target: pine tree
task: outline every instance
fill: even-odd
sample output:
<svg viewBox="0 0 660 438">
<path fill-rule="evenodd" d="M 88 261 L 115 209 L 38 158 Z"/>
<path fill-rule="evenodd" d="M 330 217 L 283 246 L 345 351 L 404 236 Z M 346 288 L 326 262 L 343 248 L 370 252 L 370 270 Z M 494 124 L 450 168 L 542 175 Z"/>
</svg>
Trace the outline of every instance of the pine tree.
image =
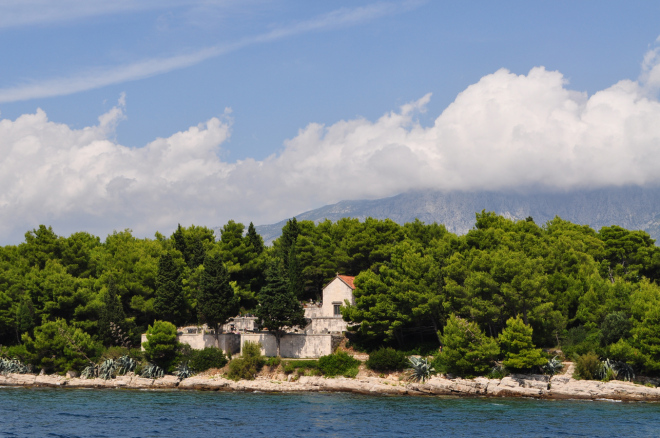
<svg viewBox="0 0 660 438">
<path fill-rule="evenodd" d="M 157 319 L 170 322 L 178 326 L 184 322 L 185 318 L 185 301 L 180 273 L 176 266 L 170 253 L 165 253 L 160 257 L 158 265 L 158 272 L 156 282 L 156 289 L 154 303 L 154 310 Z"/>
<path fill-rule="evenodd" d="M 288 283 L 290 292 L 299 300 L 303 300 L 305 291 L 303 274 L 295 242 L 293 243 L 289 253 L 288 276 Z"/>
<path fill-rule="evenodd" d="M 288 274 L 289 262 L 289 256 L 292 245 L 294 245 L 300 232 L 300 228 L 295 217 L 293 219 L 289 219 L 286 224 L 282 229 L 282 234 L 279 240 L 279 254 L 285 270 Z"/>
<path fill-rule="evenodd" d="M 125 315 L 121 301 L 117 293 L 117 289 L 114 279 L 110 278 L 108 284 L 106 293 L 102 296 L 103 306 L 98 324 L 99 334 L 105 346 L 110 346 L 120 343 L 116 337 L 116 329 L 125 329 Z"/>
<path fill-rule="evenodd" d="M 206 256 L 204 263 L 204 269 L 200 278 L 200 286 L 197 301 L 197 307 L 199 319 L 215 330 L 216 345 L 218 341 L 218 336 L 221 326 L 238 313 L 238 300 L 230 283 L 229 274 L 222 260 L 222 256 L 218 253 Z"/>
<path fill-rule="evenodd" d="M 19 305 L 16 311 L 16 330 L 17 338 L 20 343 L 20 338 L 23 333 L 31 332 L 35 325 L 34 312 L 35 314 L 33 303 L 28 293 L 24 293 L 21 297 Z"/>
<path fill-rule="evenodd" d="M 177 230 L 172 234 L 172 238 L 174 242 L 174 245 L 177 250 L 181 252 L 184 257 L 184 261 L 188 259 L 188 250 L 184 233 L 184 231 L 180 224 L 178 224 Z"/>
<path fill-rule="evenodd" d="M 259 304 L 256 310 L 256 315 L 261 326 L 274 333 L 277 345 L 277 355 L 280 356 L 280 342 L 281 338 L 284 333 L 284 328 L 297 326 L 304 327 L 306 323 L 304 316 L 304 310 L 300 303 L 292 292 L 279 266 L 279 261 L 276 260 L 270 263 L 266 271 L 266 284 L 261 290 L 257 297 Z"/>
<path fill-rule="evenodd" d="M 501 347 L 501 351 L 505 353 L 504 366 L 510 369 L 519 371 L 528 370 L 535 366 L 539 366 L 543 365 L 548 361 L 543 356 L 542 350 L 535 348 L 532 339 L 533 329 L 528 325 L 519 317 L 507 319 L 506 326 L 498 338 Z"/>
<path fill-rule="evenodd" d="M 247 233 L 246 238 L 250 246 L 252 246 L 254 252 L 258 255 L 262 253 L 265 248 L 263 238 L 257 233 L 255 228 L 252 222 L 250 222 Z"/>
</svg>

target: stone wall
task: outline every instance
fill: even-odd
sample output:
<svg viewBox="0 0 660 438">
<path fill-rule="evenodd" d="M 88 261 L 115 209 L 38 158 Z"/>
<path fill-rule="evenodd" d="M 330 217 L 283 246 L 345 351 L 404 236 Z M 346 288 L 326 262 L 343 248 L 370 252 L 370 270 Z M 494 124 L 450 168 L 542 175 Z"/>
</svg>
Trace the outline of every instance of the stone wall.
<svg viewBox="0 0 660 438">
<path fill-rule="evenodd" d="M 215 337 L 213 334 L 203 333 L 184 333 L 176 335 L 178 342 L 190 345 L 192 349 L 200 350 L 209 347 L 216 347 L 221 349 L 226 353 L 237 354 L 240 350 L 241 342 L 239 334 L 227 333 L 220 334 L 218 338 L 218 344 L 216 344 Z M 143 343 L 147 341 L 146 334 L 142 334 L 141 341 Z M 141 350 L 145 350 L 143 346 Z"/>
<path fill-rule="evenodd" d="M 342 337 L 329 334 L 295 334 L 289 333 L 282 336 L 280 343 L 280 356 L 290 358 L 317 358 L 326 355 L 331 354 L 341 341 Z M 243 344 L 248 341 L 253 342 L 257 342 L 261 344 L 261 353 L 265 356 L 277 356 L 277 348 L 275 335 L 267 332 L 261 332 L 259 333 L 249 333 L 241 334 L 241 354 Z"/>
<path fill-rule="evenodd" d="M 223 325 L 223 332 L 230 332 L 235 331 L 237 332 L 254 331 L 257 329 L 256 322 L 257 317 L 249 316 L 233 317 L 228 323 Z"/>
</svg>

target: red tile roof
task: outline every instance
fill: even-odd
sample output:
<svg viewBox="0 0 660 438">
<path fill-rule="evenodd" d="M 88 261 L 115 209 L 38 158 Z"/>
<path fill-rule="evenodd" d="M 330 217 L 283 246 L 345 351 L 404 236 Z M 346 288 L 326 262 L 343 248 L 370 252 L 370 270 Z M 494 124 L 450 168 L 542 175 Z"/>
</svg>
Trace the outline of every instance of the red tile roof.
<svg viewBox="0 0 660 438">
<path fill-rule="evenodd" d="M 339 275 L 336 276 L 340 279 L 350 287 L 350 288 L 354 290 L 355 289 L 354 282 L 355 277 L 351 276 Z"/>
</svg>

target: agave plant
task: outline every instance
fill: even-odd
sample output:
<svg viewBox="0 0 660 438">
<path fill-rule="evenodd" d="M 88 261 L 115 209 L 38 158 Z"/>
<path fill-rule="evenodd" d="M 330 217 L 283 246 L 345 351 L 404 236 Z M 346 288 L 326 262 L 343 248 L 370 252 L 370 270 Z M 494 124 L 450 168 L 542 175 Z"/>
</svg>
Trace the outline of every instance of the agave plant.
<svg viewBox="0 0 660 438">
<path fill-rule="evenodd" d="M 598 371 L 598 377 L 602 379 L 610 378 L 627 381 L 631 381 L 634 379 L 635 375 L 633 368 L 628 364 L 622 361 L 618 361 L 609 359 L 602 362 L 600 367 Z"/>
<path fill-rule="evenodd" d="M 13 373 L 19 374 L 23 374 L 30 373 L 32 369 L 31 365 L 25 365 L 19 360 L 15 358 L 11 359 L 2 358 L 0 361 L 0 372 L 4 374 Z"/>
<path fill-rule="evenodd" d="M 98 371 L 98 376 L 104 380 L 108 380 L 114 377 L 116 371 L 118 366 L 114 359 L 107 359 L 99 366 Z"/>
<path fill-rule="evenodd" d="M 563 369 L 563 363 L 556 357 L 558 356 L 554 356 L 553 358 L 548 360 L 546 364 L 542 366 L 542 371 L 547 374 L 551 375 L 555 375 L 556 374 Z"/>
<path fill-rule="evenodd" d="M 124 375 L 135 370 L 137 364 L 135 360 L 129 356 L 125 355 L 117 359 L 117 368 L 118 366 L 117 373 L 119 375 Z"/>
<path fill-rule="evenodd" d="M 427 359 L 418 358 L 413 356 L 410 356 L 409 361 L 411 366 L 408 370 L 409 374 L 408 379 L 410 380 L 423 382 L 428 379 L 434 374 L 436 373 L 435 369 L 428 363 Z"/>
<path fill-rule="evenodd" d="M 193 371 L 188 367 L 187 363 L 186 363 L 181 362 L 174 373 L 179 379 L 180 380 L 191 377 L 193 375 Z"/>
<path fill-rule="evenodd" d="M 99 373 L 99 366 L 93 363 L 90 363 L 81 373 L 81 378 L 87 379 L 94 378 L 98 377 Z"/>
<path fill-rule="evenodd" d="M 151 363 L 147 363 L 145 367 L 143 369 L 141 375 L 141 377 L 149 378 L 153 379 L 158 378 L 160 378 L 164 376 L 164 370 L 160 367 L 156 365 Z"/>
</svg>

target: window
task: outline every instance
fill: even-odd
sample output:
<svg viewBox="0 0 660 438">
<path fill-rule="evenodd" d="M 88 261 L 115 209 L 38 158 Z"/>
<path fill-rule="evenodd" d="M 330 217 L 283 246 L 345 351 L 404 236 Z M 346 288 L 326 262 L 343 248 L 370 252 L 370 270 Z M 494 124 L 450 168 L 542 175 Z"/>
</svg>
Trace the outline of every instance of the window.
<svg viewBox="0 0 660 438">
<path fill-rule="evenodd" d="M 340 309 L 341 305 L 339 304 L 333 304 L 334 312 L 334 316 L 341 316 L 341 312 Z"/>
</svg>

